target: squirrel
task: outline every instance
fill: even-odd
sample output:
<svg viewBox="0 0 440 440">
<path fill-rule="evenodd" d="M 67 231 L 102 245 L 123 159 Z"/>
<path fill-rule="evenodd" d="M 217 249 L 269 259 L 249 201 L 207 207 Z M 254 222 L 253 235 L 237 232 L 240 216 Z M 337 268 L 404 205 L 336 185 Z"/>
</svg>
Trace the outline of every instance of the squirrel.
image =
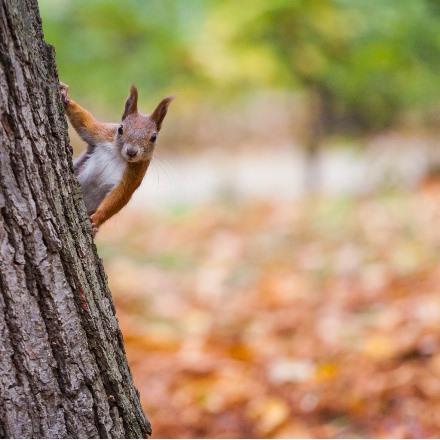
<svg viewBox="0 0 440 440">
<path fill-rule="evenodd" d="M 87 150 L 74 160 L 74 173 L 79 182 L 87 210 L 92 226 L 94 236 L 102 224 L 118 212 L 127 204 L 135 190 L 139 187 L 151 161 L 157 138 L 170 103 L 174 97 L 165 97 L 150 115 L 141 114 L 137 109 L 138 95 L 138 89 L 132 84 L 129 96 L 126 101 L 121 123 L 106 123 L 100 122 L 88 111 L 82 107 L 68 96 L 69 86 L 60 82 L 60 91 L 66 113 L 73 127 L 81 138 L 87 143 Z"/>
</svg>

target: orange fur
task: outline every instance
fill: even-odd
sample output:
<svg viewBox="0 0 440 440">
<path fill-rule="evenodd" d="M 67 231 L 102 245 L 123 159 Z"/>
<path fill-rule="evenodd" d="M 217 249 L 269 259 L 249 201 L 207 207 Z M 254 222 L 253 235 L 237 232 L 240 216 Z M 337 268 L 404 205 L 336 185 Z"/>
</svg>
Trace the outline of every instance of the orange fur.
<svg viewBox="0 0 440 440">
<path fill-rule="evenodd" d="M 104 123 L 97 121 L 91 113 L 70 98 L 66 104 L 66 112 L 72 125 L 84 141 L 91 143 L 109 141 L 113 140 L 115 132 L 115 125 L 113 124 Z"/>
<path fill-rule="evenodd" d="M 150 160 L 133 163 L 128 164 L 121 180 L 103 200 L 91 217 L 92 224 L 95 228 L 99 228 L 104 222 L 122 209 L 127 204 L 135 190 L 139 187 L 150 163 Z"/>
</svg>

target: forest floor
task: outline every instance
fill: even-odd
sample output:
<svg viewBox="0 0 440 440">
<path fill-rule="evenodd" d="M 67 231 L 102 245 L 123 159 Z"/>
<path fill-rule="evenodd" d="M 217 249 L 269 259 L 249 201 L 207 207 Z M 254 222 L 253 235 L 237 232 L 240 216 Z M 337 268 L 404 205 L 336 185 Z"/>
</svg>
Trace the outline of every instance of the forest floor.
<svg viewBox="0 0 440 440">
<path fill-rule="evenodd" d="M 212 437 L 439 437 L 440 429 L 440 189 L 434 184 L 413 192 L 388 192 L 361 198 L 329 197 L 292 202 L 223 202 L 195 207 L 184 207 L 148 213 L 128 209 L 104 226 L 98 237 L 99 250 L 103 256 L 125 341 L 129 361 L 145 410 L 153 424 L 153 438 Z"/>
</svg>

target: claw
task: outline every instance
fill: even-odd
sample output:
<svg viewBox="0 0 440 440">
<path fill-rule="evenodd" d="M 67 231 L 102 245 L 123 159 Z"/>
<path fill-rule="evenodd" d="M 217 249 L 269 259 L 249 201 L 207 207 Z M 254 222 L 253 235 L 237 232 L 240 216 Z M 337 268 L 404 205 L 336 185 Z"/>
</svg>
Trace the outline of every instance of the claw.
<svg viewBox="0 0 440 440">
<path fill-rule="evenodd" d="M 68 95 L 69 87 L 67 84 L 60 82 L 60 92 L 64 105 L 70 104 L 69 103 L 70 101 Z"/>
<path fill-rule="evenodd" d="M 95 223 L 93 219 L 93 216 L 90 216 L 90 220 L 92 229 L 92 233 L 93 237 L 95 237 L 97 233 L 99 228 Z"/>
</svg>

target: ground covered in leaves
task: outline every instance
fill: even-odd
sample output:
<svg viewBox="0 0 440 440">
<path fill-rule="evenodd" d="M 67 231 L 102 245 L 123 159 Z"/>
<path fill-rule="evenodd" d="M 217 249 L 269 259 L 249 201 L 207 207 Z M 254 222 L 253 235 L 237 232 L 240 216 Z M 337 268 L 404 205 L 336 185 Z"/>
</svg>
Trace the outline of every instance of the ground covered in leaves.
<svg viewBox="0 0 440 440">
<path fill-rule="evenodd" d="M 98 237 L 125 340 L 131 368 L 146 411 L 153 424 L 154 437 L 426 437 L 440 436 L 440 192 L 434 187 L 411 193 L 387 193 L 359 199 L 340 198 L 309 200 L 288 204 L 266 202 L 238 203 L 226 202 L 195 208 L 179 208 L 159 213 L 126 210 L 106 225 Z"/>
</svg>

